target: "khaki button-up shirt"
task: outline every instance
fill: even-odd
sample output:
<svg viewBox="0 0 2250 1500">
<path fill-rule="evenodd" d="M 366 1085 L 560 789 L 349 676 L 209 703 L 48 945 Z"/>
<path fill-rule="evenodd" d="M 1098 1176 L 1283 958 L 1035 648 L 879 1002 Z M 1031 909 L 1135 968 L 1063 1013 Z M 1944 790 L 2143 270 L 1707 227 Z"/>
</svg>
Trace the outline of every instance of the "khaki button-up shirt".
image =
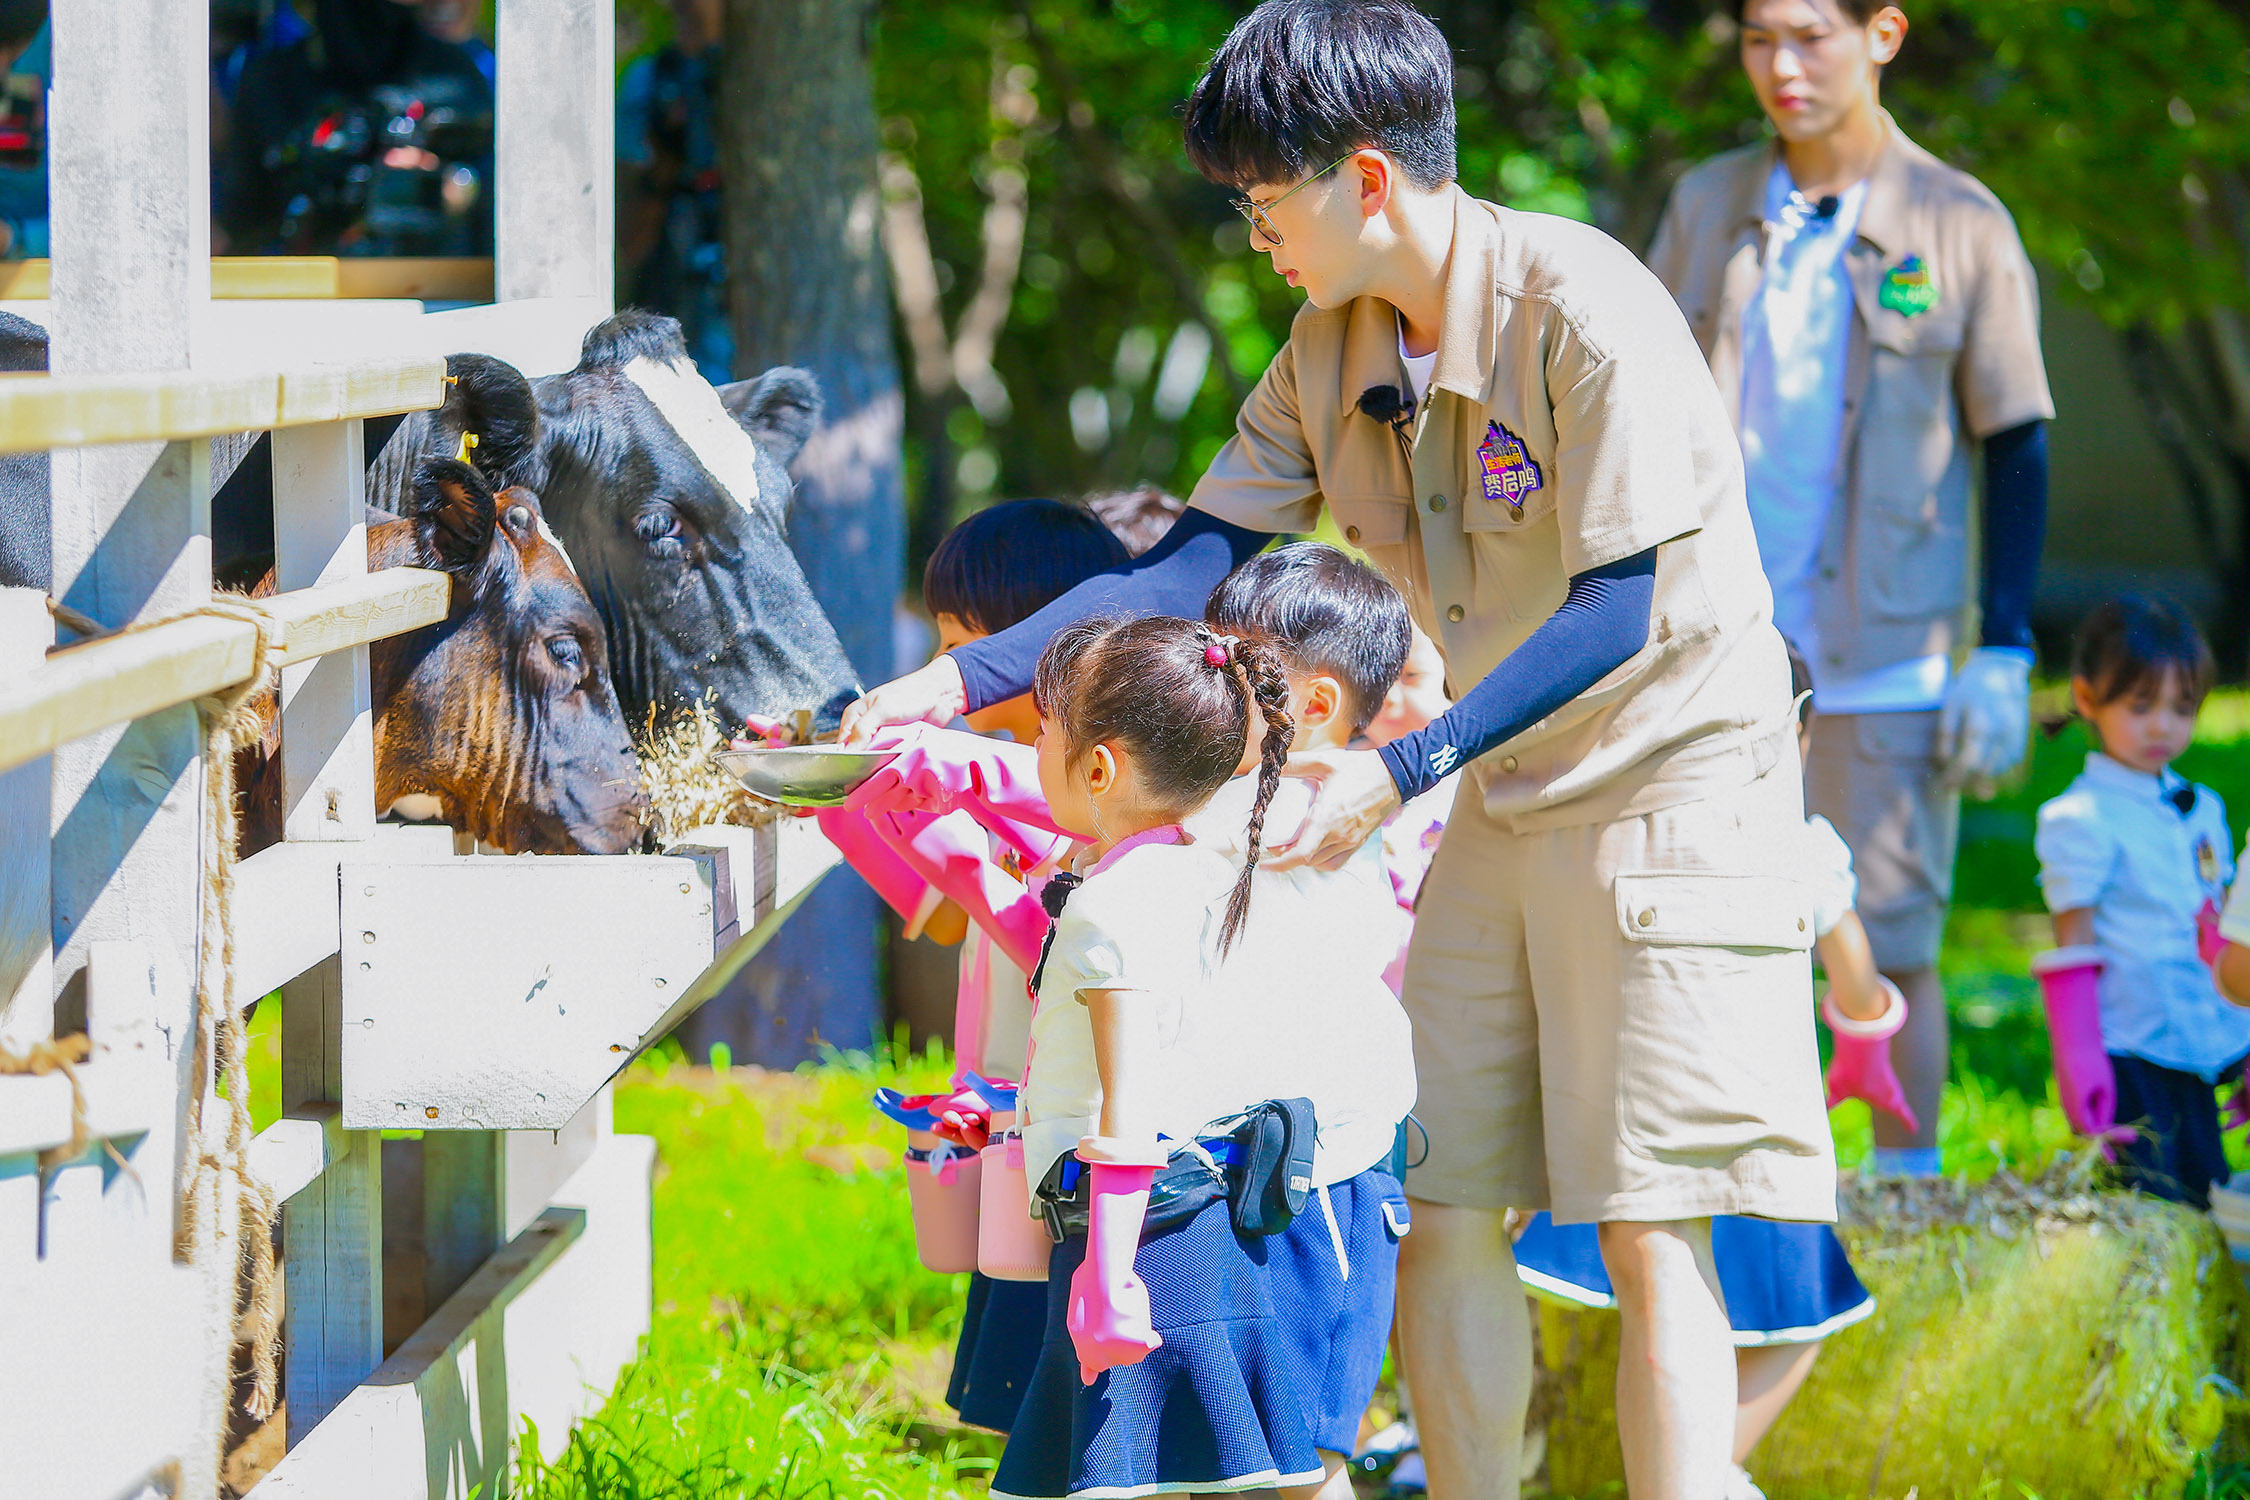
<svg viewBox="0 0 2250 1500">
<path fill-rule="evenodd" d="M 1885 114 L 1888 142 L 1873 171 L 1846 267 L 1854 294 L 1836 505 L 1821 549 L 1817 587 L 1821 677 L 1848 676 L 1973 644 L 1971 456 L 1974 440 L 2054 414 L 2039 344 L 2037 285 L 2011 217 L 1990 191 L 1913 143 Z M 1771 143 L 1729 152 L 1693 168 L 1676 187 L 1649 256 L 1650 265 L 1675 295 L 1708 360 L 1731 417 L 1740 420 L 1743 314 L 1763 276 L 1765 190 L 1779 153 Z"/>
<path fill-rule="evenodd" d="M 1372 385 L 1405 386 L 1395 309 L 1369 296 L 1331 310 L 1306 305 L 1190 503 L 1253 530 L 1311 531 L 1325 503 L 1345 532 L 1405 593 L 1416 621 L 1439 644 L 1456 697 L 1483 678 L 1560 606 L 1572 576 L 1658 548 L 1655 597 L 1645 647 L 1592 689 L 1474 765 L 1489 812 L 1523 822 L 1589 821 L 1683 801 L 1763 772 L 1788 746 L 1789 675 L 1748 518 L 1737 442 L 1701 354 L 1665 288 L 1617 242 L 1586 225 L 1483 203 L 1455 190 L 1455 235 L 1445 274 L 1441 336 L 1428 394 L 1405 434 L 1356 409 Z"/>
</svg>

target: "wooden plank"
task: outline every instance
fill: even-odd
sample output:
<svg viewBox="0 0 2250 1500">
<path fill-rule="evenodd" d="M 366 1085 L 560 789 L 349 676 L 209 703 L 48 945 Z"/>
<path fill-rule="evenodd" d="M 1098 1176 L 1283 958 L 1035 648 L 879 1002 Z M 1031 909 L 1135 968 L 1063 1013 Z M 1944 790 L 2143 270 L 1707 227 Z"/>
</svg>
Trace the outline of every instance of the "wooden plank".
<svg viewBox="0 0 2250 1500">
<path fill-rule="evenodd" d="M 381 1143 L 379 1134 L 344 1131 L 332 1105 L 341 1092 L 340 959 L 328 958 L 283 986 L 283 1095 L 285 1111 L 321 1111 L 326 1166 L 283 1207 L 286 1303 L 288 1439 L 293 1445 L 351 1393 L 382 1360 L 382 1208 Z M 338 1147 L 327 1147 L 331 1119 Z"/>
<path fill-rule="evenodd" d="M 651 1029 L 713 958 L 713 862 L 682 856 L 616 856 L 594 859 L 567 857 L 463 858 L 444 864 L 403 868 L 343 865 L 345 1118 L 352 1128 L 561 1129 L 634 1053 L 657 1038 Z"/>
<path fill-rule="evenodd" d="M 418 355 L 375 358 L 346 367 L 283 372 L 268 370 L 233 372 L 138 372 L 102 375 L 11 375 L 0 379 L 0 452 L 27 452 L 86 445 L 178 440 L 352 417 L 371 417 L 434 407 L 442 403 L 443 360 Z"/>
<path fill-rule="evenodd" d="M 424 1309 L 438 1308 L 463 1286 L 487 1259 L 509 1242 L 505 1222 L 506 1132 L 491 1130 L 426 1131 L 423 1140 Z"/>
<path fill-rule="evenodd" d="M 527 1415 L 537 1425 L 548 1457 L 556 1457 L 573 1421 L 596 1408 L 649 1326 L 649 1189 L 655 1143 L 641 1136 L 611 1136 L 556 1194 L 557 1202 L 493 1257 L 320 1426 L 300 1441 L 252 1494 L 259 1500 L 365 1495 L 462 1500 L 476 1487 L 495 1494 Z"/>
<path fill-rule="evenodd" d="M 251 1166 L 258 1177 L 272 1187 L 278 1201 L 287 1202 L 314 1185 L 331 1166 L 344 1160 L 352 1144 L 342 1127 L 340 1111 L 331 1103 L 301 1105 L 259 1133 L 252 1143 Z"/>
<path fill-rule="evenodd" d="M 189 617 L 67 648 L 24 675 L 0 684 L 0 771 L 18 765 L 83 736 L 204 697 L 244 680 L 254 664 L 256 631 L 246 623 L 214 617 Z M 396 568 L 277 595 L 261 602 L 281 627 L 280 663 L 284 666 L 444 620 L 450 605 L 451 585 L 446 575 L 431 570 Z"/>
<path fill-rule="evenodd" d="M 50 898 L 50 767 L 46 757 L 40 755 L 0 774 L 0 1047 L 19 1049 L 51 1035 L 53 1007 Z M 53 639 L 53 627 L 41 590 L 27 588 L 0 589 L 0 680 L 38 667 Z"/>
<path fill-rule="evenodd" d="M 284 837 L 291 841 L 363 840 L 371 835 L 376 819 L 368 647 L 360 643 L 281 670 Z M 350 419 L 275 431 L 272 435 L 276 583 L 283 591 L 340 584 L 367 577 L 362 423 Z"/>
<path fill-rule="evenodd" d="M 458 301 L 489 301 L 493 295 L 494 263 L 489 257 L 363 257 L 285 256 L 239 257 L 217 256 L 210 261 L 210 296 L 215 300 L 315 300 L 416 299 Z M 0 263 L 0 300 L 44 300 L 50 295 L 51 263 L 46 257 Z"/>
<path fill-rule="evenodd" d="M 338 953 L 338 864 L 346 856 L 392 865 L 428 863 L 453 859 L 451 831 L 445 827 L 377 824 L 368 844 L 314 843 L 274 845 L 236 864 L 235 938 L 237 991 L 250 995 L 268 995 L 316 963 Z"/>
<path fill-rule="evenodd" d="M 615 19 L 612 0 L 499 0 L 496 17 L 497 86 L 494 184 L 497 297 L 503 302 L 529 298 L 584 296 L 607 302 L 613 296 Z"/>
</svg>

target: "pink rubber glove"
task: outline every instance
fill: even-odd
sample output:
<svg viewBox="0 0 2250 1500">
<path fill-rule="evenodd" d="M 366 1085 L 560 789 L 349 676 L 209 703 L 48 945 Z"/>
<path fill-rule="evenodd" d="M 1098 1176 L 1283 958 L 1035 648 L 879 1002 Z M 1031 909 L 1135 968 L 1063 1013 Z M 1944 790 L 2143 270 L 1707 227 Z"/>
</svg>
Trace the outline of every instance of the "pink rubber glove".
<svg viewBox="0 0 2250 1500">
<path fill-rule="evenodd" d="M 1018 850 L 1028 863 L 1036 864 L 1054 848 L 1053 839 L 1071 836 L 1053 823 L 1038 780 L 1035 748 L 961 732 L 918 725 L 883 731 L 899 736 L 900 754 L 853 793 L 848 806 L 861 812 L 925 810 L 943 813 L 963 808 Z M 875 743 L 889 748 L 881 736 Z"/>
<path fill-rule="evenodd" d="M 2208 897 L 2196 914 L 2197 949 L 2200 961 L 2207 967 L 2214 966 L 2225 947 L 2227 941 L 2220 931 L 2220 910 L 2215 902 Z"/>
<path fill-rule="evenodd" d="M 902 919 L 911 924 L 927 915 L 926 907 L 930 904 L 930 882 L 883 836 L 876 820 L 853 816 L 847 808 L 821 808 L 814 813 L 818 825 L 846 861 Z"/>
<path fill-rule="evenodd" d="M 2114 1070 L 2104 1047 L 2099 1005 L 2099 975 L 2104 962 L 2098 948 L 2075 946 L 2037 954 L 2030 965 L 2041 989 L 2051 1039 L 2054 1070 L 2065 1115 L 2074 1130 L 2085 1136 L 2109 1137 L 2115 1125 L 2116 1089 Z"/>
<path fill-rule="evenodd" d="M 1826 1073 L 1827 1107 L 1833 1108 L 1846 1097 L 1860 1099 L 1899 1118 L 1910 1131 L 1919 1129 L 1917 1117 L 1906 1099 L 1892 1063 L 1890 1042 L 1907 1020 L 1908 1006 L 1903 995 L 1889 979 L 1877 976 L 1889 1002 L 1885 1015 L 1872 1022 L 1860 1022 L 1844 1015 L 1834 1004 L 1833 992 L 1823 998 L 1822 1013 L 1831 1030 L 1834 1045 L 1831 1063 Z"/>
<path fill-rule="evenodd" d="M 1042 906 L 1021 881 L 997 864 L 992 855 L 991 836 L 967 811 L 944 814 L 910 813 L 873 814 L 867 821 L 883 833 L 900 835 L 896 849 L 916 874 L 946 897 L 956 902 L 1020 969 L 1028 973 L 1037 964 L 1040 947 L 1050 923 Z M 1044 836 L 1025 831 L 1028 838 L 1043 840 Z"/>
<path fill-rule="evenodd" d="M 1094 1163 L 1087 1168 L 1090 1175 L 1091 1219 L 1087 1256 L 1071 1279 L 1066 1325 L 1080 1362 L 1082 1383 L 1090 1385 L 1101 1371 L 1137 1362 L 1164 1342 L 1152 1327 L 1149 1293 L 1133 1269 L 1155 1168 Z"/>
</svg>

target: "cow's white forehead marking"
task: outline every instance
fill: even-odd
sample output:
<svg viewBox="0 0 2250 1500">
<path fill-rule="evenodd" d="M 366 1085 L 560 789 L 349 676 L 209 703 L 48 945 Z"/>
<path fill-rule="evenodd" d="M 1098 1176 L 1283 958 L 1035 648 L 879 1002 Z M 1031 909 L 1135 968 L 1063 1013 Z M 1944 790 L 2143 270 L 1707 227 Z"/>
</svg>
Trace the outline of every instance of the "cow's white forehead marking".
<svg viewBox="0 0 2250 1500">
<path fill-rule="evenodd" d="M 636 357 L 625 366 L 626 376 L 640 389 L 713 480 L 745 510 L 754 509 L 760 493 L 756 470 L 757 450 L 754 441 L 727 412 L 713 387 L 690 366 L 664 363 L 645 355 Z"/>
<path fill-rule="evenodd" d="M 573 574 L 580 576 L 574 562 L 556 534 L 551 529 L 542 516 L 537 521 L 537 529 L 542 538 L 561 555 L 566 565 Z"/>
</svg>

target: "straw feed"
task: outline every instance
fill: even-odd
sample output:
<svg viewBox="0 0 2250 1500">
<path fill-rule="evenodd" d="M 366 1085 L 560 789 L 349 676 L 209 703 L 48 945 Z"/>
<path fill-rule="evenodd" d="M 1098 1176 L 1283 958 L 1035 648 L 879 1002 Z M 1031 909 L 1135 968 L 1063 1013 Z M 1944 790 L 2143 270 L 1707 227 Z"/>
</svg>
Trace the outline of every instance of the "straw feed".
<svg viewBox="0 0 2250 1500">
<path fill-rule="evenodd" d="M 2201 1463 L 2233 1457 L 2249 1430 L 2241 1391 L 2244 1282 L 2215 1227 L 2200 1213 L 2140 1196 L 2093 1192 L 2084 1156 L 2027 1183 L 2002 1173 L 1984 1182 L 1842 1180 L 1840 1231 L 1879 1307 L 1872 1318 L 1831 1338 L 1806 1387 L 1748 1466 L 1773 1500 L 1919 1496 L 1923 1500 L 2030 1494 L 2046 1499 L 2178 1496 Z M 1541 1354 L 1534 1422 L 1544 1419 L 1547 1480 L 1557 1496 L 1622 1492 L 1614 1424 L 1616 1317 L 1543 1304 L 1538 1309 Z"/>
<path fill-rule="evenodd" d="M 650 826 L 659 844 L 675 840 L 693 829 L 723 823 L 757 827 L 779 816 L 779 808 L 752 796 L 712 758 L 729 745 L 729 735 L 708 704 L 699 702 L 660 725 L 653 707 L 636 745 L 643 787 L 650 801 Z"/>
</svg>

